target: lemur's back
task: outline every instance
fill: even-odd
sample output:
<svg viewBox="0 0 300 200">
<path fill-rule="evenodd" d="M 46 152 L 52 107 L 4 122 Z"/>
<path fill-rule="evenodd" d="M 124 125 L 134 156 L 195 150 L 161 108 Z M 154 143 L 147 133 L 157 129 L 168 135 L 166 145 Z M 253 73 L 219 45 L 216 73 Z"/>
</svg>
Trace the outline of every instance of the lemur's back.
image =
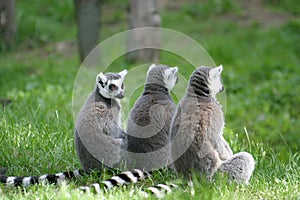
<svg viewBox="0 0 300 200">
<path fill-rule="evenodd" d="M 164 92 L 154 93 L 152 94 L 150 90 L 149 93 L 143 94 L 137 101 L 130 114 L 130 120 L 128 120 L 128 125 L 127 132 L 138 132 L 134 124 L 143 127 L 152 124 L 155 126 L 150 128 L 155 134 L 150 137 L 144 138 L 128 136 L 128 150 L 134 152 L 140 153 L 144 153 L 154 151 L 159 149 L 169 142 L 169 138 L 169 134 L 168 136 L 171 120 L 171 119 L 175 111 L 176 107 L 169 94 L 165 94 Z M 154 141 L 156 141 L 156 145 L 152 145 Z M 150 120 L 157 120 L 154 122 Z"/>
<path fill-rule="evenodd" d="M 187 175 L 193 170 L 206 174 L 214 173 L 220 164 L 220 160 L 219 155 L 216 154 L 213 144 L 209 141 L 219 140 L 219 134 L 223 128 L 223 116 L 220 108 L 215 102 L 201 102 L 196 98 L 185 96 L 178 106 L 179 113 L 175 116 L 173 123 L 172 138 L 177 134 L 182 134 L 179 140 L 173 140 L 175 149 L 187 149 L 179 159 L 174 163 L 177 171 L 182 174 Z"/>
<path fill-rule="evenodd" d="M 206 174 L 208 178 L 211 178 L 221 163 L 221 157 L 225 156 L 227 160 L 231 156 L 232 152 L 226 150 L 224 155 L 219 153 L 219 142 L 223 142 L 222 135 L 224 120 L 221 107 L 215 98 L 216 93 L 222 90 L 223 87 L 220 81 L 221 68 L 216 68 L 200 67 L 192 73 L 189 83 L 187 93 L 178 106 L 177 111 L 172 122 L 171 135 L 172 138 L 176 137 L 180 138 L 174 140 L 174 144 L 172 146 L 172 156 L 175 161 L 174 164 L 177 172 L 183 174 L 187 177 L 194 170 L 202 174 Z M 181 156 L 179 152 L 187 149 Z M 222 150 L 226 147 L 222 144 L 221 146 Z"/>
<path fill-rule="evenodd" d="M 149 68 L 147 75 L 147 78 L 143 94 L 139 97 L 131 111 L 127 123 L 128 145 L 129 160 L 128 163 L 131 167 L 143 168 L 150 170 L 171 164 L 170 157 L 170 148 L 166 146 L 169 142 L 169 130 L 172 117 L 175 111 L 176 107 L 169 93 L 177 81 L 177 77 L 176 74 L 178 70 L 177 67 L 172 68 L 167 66 L 153 64 Z"/>
<path fill-rule="evenodd" d="M 176 171 L 189 178 L 192 172 L 195 172 L 205 176 L 210 180 L 217 170 L 227 173 L 230 181 L 231 180 L 243 183 L 248 183 L 254 168 L 254 160 L 251 154 L 245 152 L 241 152 L 234 155 L 229 145 L 223 136 L 224 120 L 222 109 L 216 98 L 216 94 L 224 90 L 221 80 L 222 65 L 214 68 L 204 67 L 200 67 L 195 70 L 191 76 L 188 86 L 187 93 L 178 106 L 171 125 L 171 135 L 173 143 L 171 148 L 172 155 L 172 159 L 176 160 L 174 164 Z"/>
</svg>

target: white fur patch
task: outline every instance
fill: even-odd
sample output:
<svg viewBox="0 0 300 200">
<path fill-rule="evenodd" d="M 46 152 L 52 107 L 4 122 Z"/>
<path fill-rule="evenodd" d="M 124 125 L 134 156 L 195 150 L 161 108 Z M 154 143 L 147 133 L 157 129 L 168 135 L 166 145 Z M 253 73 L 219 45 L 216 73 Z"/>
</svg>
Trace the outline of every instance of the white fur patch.
<svg viewBox="0 0 300 200">
<path fill-rule="evenodd" d="M 97 75 L 96 79 L 96 83 L 97 83 L 101 80 L 104 84 L 107 80 L 107 79 L 103 73 L 101 72 Z"/>
<path fill-rule="evenodd" d="M 144 175 L 142 171 L 138 169 L 134 169 L 133 171 L 137 172 L 139 175 L 140 179 L 143 179 L 144 177 Z"/>
<path fill-rule="evenodd" d="M 127 183 L 127 182 L 118 176 L 114 176 L 110 179 L 112 179 L 116 181 L 117 181 L 118 185 L 123 185 Z"/>
<path fill-rule="evenodd" d="M 10 186 L 14 185 L 14 180 L 17 178 L 15 177 L 8 177 L 6 181 L 6 183 L 9 187 Z"/>
<path fill-rule="evenodd" d="M 54 174 L 58 177 L 57 182 L 59 184 L 61 184 L 63 180 L 64 181 L 66 178 L 66 176 L 62 173 L 56 173 L 58 174 Z"/>
<path fill-rule="evenodd" d="M 126 76 L 128 72 L 125 68 L 124 70 L 118 73 L 122 78 L 123 80 L 125 76 Z"/>
<path fill-rule="evenodd" d="M 168 193 L 171 193 L 172 191 L 170 187 L 164 184 L 158 184 L 157 186 L 163 189 Z"/>
<path fill-rule="evenodd" d="M 154 187 L 150 187 L 146 189 L 149 190 L 158 198 L 162 198 L 164 196 L 160 191 L 160 190 Z"/>
<path fill-rule="evenodd" d="M 107 186 L 107 189 L 109 189 L 113 188 L 113 184 L 109 181 L 103 181 L 101 182 Z"/>
<path fill-rule="evenodd" d="M 222 91 L 223 87 L 223 85 L 221 81 L 221 73 L 223 69 L 223 67 L 221 64 L 220 66 L 213 68 L 209 71 L 208 87 L 209 87 L 212 97 L 216 97 L 214 96 L 221 91 Z"/>
<path fill-rule="evenodd" d="M 25 187 L 30 185 L 30 183 L 31 177 L 24 177 L 22 181 L 23 186 L 25 186 Z"/>
<path fill-rule="evenodd" d="M 176 74 L 178 71 L 178 67 L 171 67 L 167 69 L 164 72 L 164 80 L 165 86 L 169 91 L 172 90 L 175 85 L 177 81 L 177 77 Z"/>
<path fill-rule="evenodd" d="M 79 170 L 75 170 L 73 171 L 75 178 L 76 178 L 81 176 L 79 172 Z"/>
<path fill-rule="evenodd" d="M 47 181 L 46 180 L 47 175 L 43 175 L 39 177 L 39 183 L 46 184 Z"/>
<path fill-rule="evenodd" d="M 149 73 L 154 67 L 155 67 L 157 66 L 153 63 L 149 66 L 147 73 L 147 77 Z"/>
<path fill-rule="evenodd" d="M 65 179 L 67 177 L 62 173 L 59 173 L 55 174 L 59 179 Z"/>
<path fill-rule="evenodd" d="M 100 188 L 100 185 L 97 183 L 95 183 L 90 186 L 94 187 L 96 193 L 99 194 L 102 192 Z"/>
<path fill-rule="evenodd" d="M 132 183 L 136 183 L 137 182 L 137 178 L 133 176 L 132 172 L 128 171 L 124 172 L 121 173 L 124 174 L 130 179 Z"/>
</svg>

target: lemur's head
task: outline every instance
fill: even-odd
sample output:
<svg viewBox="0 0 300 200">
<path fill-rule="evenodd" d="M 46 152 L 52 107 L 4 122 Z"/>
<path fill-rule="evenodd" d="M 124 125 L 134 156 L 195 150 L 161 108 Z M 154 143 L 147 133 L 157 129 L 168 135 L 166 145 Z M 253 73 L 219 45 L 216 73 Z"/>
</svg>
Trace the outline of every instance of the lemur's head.
<svg viewBox="0 0 300 200">
<path fill-rule="evenodd" d="M 165 65 L 159 64 L 151 64 L 149 67 L 147 74 L 147 79 L 146 83 L 149 84 L 156 84 L 164 86 L 169 91 L 171 91 L 177 82 L 178 80 L 177 74 L 178 70 L 178 67 L 170 67 Z"/>
<path fill-rule="evenodd" d="M 220 66 L 211 68 L 211 67 L 202 66 L 196 69 L 193 73 L 190 78 L 188 90 L 191 94 L 194 94 L 198 96 L 202 96 L 211 97 L 215 98 L 216 94 L 223 91 L 224 89 L 221 78 L 221 74 L 223 70 L 223 66 L 221 64 Z"/>
<path fill-rule="evenodd" d="M 223 91 L 224 89 L 224 87 L 222 83 L 221 74 L 223 70 L 223 66 L 221 64 L 220 66 L 210 69 L 209 74 L 209 79 L 208 79 L 210 91 L 212 96 L 214 96 L 218 93 Z"/>
<path fill-rule="evenodd" d="M 96 83 L 99 90 L 99 92 L 102 96 L 106 98 L 114 99 L 116 98 L 121 99 L 124 97 L 124 93 L 125 87 L 123 81 L 124 83 L 124 78 L 128 72 L 126 69 L 118 73 L 107 73 L 103 74 L 101 71 L 97 76 L 96 79 Z"/>
</svg>

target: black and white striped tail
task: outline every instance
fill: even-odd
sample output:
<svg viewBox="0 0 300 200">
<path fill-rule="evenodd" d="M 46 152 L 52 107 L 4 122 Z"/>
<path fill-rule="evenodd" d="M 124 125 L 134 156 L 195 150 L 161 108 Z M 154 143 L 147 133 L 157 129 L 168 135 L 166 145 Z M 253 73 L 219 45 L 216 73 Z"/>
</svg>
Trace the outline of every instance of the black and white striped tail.
<svg viewBox="0 0 300 200">
<path fill-rule="evenodd" d="M 83 186 L 79 188 L 82 191 L 88 193 L 96 193 L 98 194 L 103 192 L 103 190 L 106 191 L 114 187 L 118 187 L 119 186 L 133 184 L 150 176 L 151 176 L 151 172 L 147 172 L 137 169 L 135 169 L 131 171 L 126 171 L 114 176 L 109 179 L 102 181 L 99 183 L 94 183 L 89 186 Z M 170 193 L 172 191 L 171 187 L 177 187 L 177 185 L 173 184 L 157 184 L 159 185 L 152 186 L 147 188 L 146 191 L 142 191 L 142 195 L 145 197 L 149 197 L 149 194 L 153 194 L 158 198 L 159 198 L 163 197 L 166 193 Z"/>
<path fill-rule="evenodd" d="M 135 183 L 148 177 L 151 176 L 151 173 L 147 172 L 142 172 L 144 171 L 137 169 L 133 169 L 135 170 L 122 172 L 121 173 L 99 183 L 94 183 L 89 186 L 83 186 L 79 188 L 81 190 L 85 192 L 90 193 L 92 189 L 94 193 L 101 193 L 102 191 L 102 189 L 107 190 L 111 189 L 111 188 L 120 186 L 124 185 L 128 185 L 132 183 Z"/>
<path fill-rule="evenodd" d="M 149 187 L 144 191 L 142 191 L 142 195 L 147 198 L 152 194 L 153 195 L 158 198 L 162 198 L 167 194 L 171 193 L 172 192 L 172 188 L 176 188 L 178 187 L 177 185 L 172 183 L 168 184 L 161 183 L 150 187 Z"/>
<path fill-rule="evenodd" d="M 85 174 L 83 170 L 75 170 L 73 171 L 69 171 L 53 174 L 47 174 L 40 176 L 30 176 L 26 177 L 18 176 L 10 176 L 0 175 L 0 183 L 2 183 L 8 186 L 22 186 L 26 187 L 27 186 L 36 184 L 40 183 L 45 184 L 58 184 L 62 181 L 64 180 L 76 178 Z"/>
</svg>

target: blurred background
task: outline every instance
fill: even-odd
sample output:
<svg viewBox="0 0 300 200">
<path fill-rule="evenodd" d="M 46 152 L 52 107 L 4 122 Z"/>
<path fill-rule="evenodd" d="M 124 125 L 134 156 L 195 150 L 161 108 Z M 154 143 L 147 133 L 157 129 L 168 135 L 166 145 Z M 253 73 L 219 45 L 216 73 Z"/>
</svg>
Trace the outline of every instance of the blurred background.
<svg viewBox="0 0 300 200">
<path fill-rule="evenodd" d="M 1 102 L 0 135 L 1 156 L 0 164 L 7 166 L 14 162 L 24 162 L 13 159 L 17 156 L 39 163 L 46 158 L 63 152 L 73 152 L 66 158 L 60 158 L 67 166 L 74 161 L 75 154 L 73 144 L 72 91 L 76 73 L 82 61 L 92 48 L 100 42 L 120 32 L 134 27 L 151 26 L 168 28 L 184 33 L 197 41 L 206 49 L 217 65 L 224 64 L 223 79 L 227 97 L 225 137 L 232 140 L 235 150 L 249 150 L 249 146 L 265 146 L 283 161 L 299 151 L 300 139 L 300 9 L 298 0 L 189 0 L 130 1 L 104 0 L 56 0 L 48 1 L 32 0 L 28 1 L 22 0 L 0 0 L 0 98 Z M 127 66 L 131 67 L 140 62 L 157 62 L 180 67 L 180 72 L 188 77 L 192 69 L 185 60 L 168 52 L 146 52 L 136 52 L 122 56 L 111 64 L 110 71 L 118 71 Z M 144 33 L 149 43 L 160 41 L 148 33 Z M 137 36 L 128 39 L 130 44 L 141 42 Z M 39 159 L 41 153 L 46 156 Z"/>
</svg>

